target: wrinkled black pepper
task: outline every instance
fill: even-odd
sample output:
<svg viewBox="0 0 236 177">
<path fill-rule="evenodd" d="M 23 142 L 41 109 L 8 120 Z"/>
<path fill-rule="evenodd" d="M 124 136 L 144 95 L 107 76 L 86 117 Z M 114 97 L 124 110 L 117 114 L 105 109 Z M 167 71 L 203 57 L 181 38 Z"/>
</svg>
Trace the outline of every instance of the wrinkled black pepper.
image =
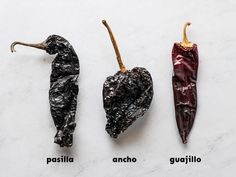
<svg viewBox="0 0 236 177">
<path fill-rule="evenodd" d="M 57 129 L 57 132 L 53 141 L 58 144 L 62 147 L 68 147 L 72 146 L 73 142 L 73 133 L 76 125 L 75 120 L 76 108 L 77 104 L 78 86 L 77 81 L 79 74 L 80 70 L 79 61 L 77 56 L 73 48 L 67 40 L 60 36 L 56 35 L 50 35 L 43 43 L 37 44 L 28 44 L 20 42 L 14 42 L 11 46 L 11 50 L 15 52 L 14 47 L 17 44 L 33 47 L 45 50 L 49 54 L 56 54 L 56 56 L 52 63 L 52 72 L 50 78 L 50 82 L 49 99 L 51 114 L 53 118 L 54 123 Z"/>
<path fill-rule="evenodd" d="M 118 48 L 115 39 L 109 26 L 105 20 L 103 20 L 103 24 L 107 27 L 112 42 L 116 53 L 118 62 L 120 67 L 120 71 L 119 71 L 113 76 L 108 76 L 103 86 L 103 101 L 104 107 L 106 114 L 107 119 L 106 130 L 112 138 L 117 138 L 120 133 L 125 131 L 135 120 L 144 115 L 145 112 L 149 109 L 153 96 L 153 84 L 151 76 L 149 72 L 144 68 L 140 67 L 136 67 L 131 70 L 127 70 L 122 62 Z"/>
</svg>

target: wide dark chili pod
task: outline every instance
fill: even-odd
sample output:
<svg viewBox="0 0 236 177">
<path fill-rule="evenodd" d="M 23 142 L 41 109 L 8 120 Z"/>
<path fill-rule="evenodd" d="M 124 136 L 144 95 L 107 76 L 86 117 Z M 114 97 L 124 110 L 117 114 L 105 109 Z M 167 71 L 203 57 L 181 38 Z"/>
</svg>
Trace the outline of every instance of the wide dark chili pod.
<svg viewBox="0 0 236 177">
<path fill-rule="evenodd" d="M 106 114 L 107 121 L 106 128 L 107 133 L 113 138 L 117 138 L 120 133 L 125 131 L 135 120 L 144 115 L 145 112 L 149 109 L 153 96 L 153 84 L 151 76 L 149 72 L 144 68 L 140 67 L 136 67 L 131 70 L 127 70 L 122 61 L 121 58 L 116 41 L 109 26 L 105 20 L 101 22 L 103 22 L 109 33 L 112 43 L 116 53 L 117 59 L 120 69 L 115 75 L 107 77 L 105 82 L 103 86 L 103 103 Z"/>
<path fill-rule="evenodd" d="M 49 99 L 51 113 L 55 125 L 57 130 L 54 140 L 54 142 L 58 144 L 62 147 L 68 147 L 72 146 L 73 142 L 73 133 L 76 125 L 75 121 L 75 117 L 77 104 L 78 86 L 77 81 L 79 75 L 80 69 L 79 61 L 76 53 L 71 45 L 67 40 L 60 36 L 56 35 L 50 35 L 44 42 L 37 44 L 28 44 L 20 42 L 16 42 L 12 43 L 11 47 L 11 51 L 14 52 L 14 46 L 18 44 L 32 47 L 45 50 L 50 55 L 57 54 L 52 63 L 52 70 L 50 78 L 50 82 Z"/>
<path fill-rule="evenodd" d="M 190 24 L 189 22 L 184 25 L 183 34 L 183 41 L 179 43 L 175 43 L 172 50 L 173 74 L 172 80 L 174 96 L 175 112 L 178 129 L 183 143 L 186 144 L 187 142 L 187 138 L 190 132 L 193 125 L 196 113 L 197 107 L 197 87 L 196 87 L 198 68 L 198 53 L 197 44 L 191 43 L 193 42 L 188 41 L 186 33 L 186 29 Z"/>
</svg>

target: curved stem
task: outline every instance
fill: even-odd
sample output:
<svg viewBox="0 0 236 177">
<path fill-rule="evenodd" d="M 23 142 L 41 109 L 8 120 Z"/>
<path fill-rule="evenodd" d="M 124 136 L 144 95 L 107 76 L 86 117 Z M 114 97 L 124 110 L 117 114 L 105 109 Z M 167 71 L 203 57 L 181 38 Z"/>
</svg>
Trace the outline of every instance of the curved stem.
<svg viewBox="0 0 236 177">
<path fill-rule="evenodd" d="M 187 26 L 190 26 L 191 24 L 192 23 L 189 22 L 185 23 L 183 30 L 183 41 L 182 39 L 181 45 L 185 47 L 192 47 L 193 43 L 189 41 L 187 37 L 186 30 Z"/>
<path fill-rule="evenodd" d="M 14 42 L 12 43 L 10 49 L 11 47 L 11 52 L 16 52 L 15 47 L 14 49 L 15 45 L 19 45 L 17 44 L 22 45 L 32 47 L 40 49 L 45 50 L 47 46 L 44 42 L 37 44 L 31 44 L 15 41 L 17 42 Z"/>
<path fill-rule="evenodd" d="M 103 20 L 102 22 L 107 29 L 111 40 L 116 54 L 117 59 L 120 69 L 121 72 L 125 72 L 127 70 L 125 66 L 122 61 L 118 47 L 118 46 L 115 39 L 113 34 L 111 30 L 111 29 L 106 21 L 107 20 Z"/>
</svg>

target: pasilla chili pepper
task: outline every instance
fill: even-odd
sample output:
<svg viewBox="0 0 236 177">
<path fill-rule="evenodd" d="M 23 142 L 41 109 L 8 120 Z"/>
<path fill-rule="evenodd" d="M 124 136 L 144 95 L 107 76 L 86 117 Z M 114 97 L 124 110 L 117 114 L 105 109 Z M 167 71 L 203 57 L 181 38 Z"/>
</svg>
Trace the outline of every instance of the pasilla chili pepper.
<svg viewBox="0 0 236 177">
<path fill-rule="evenodd" d="M 11 51 L 14 52 L 14 46 L 18 44 L 36 48 L 44 50 L 50 55 L 57 54 L 52 63 L 52 72 L 50 78 L 50 82 L 49 99 L 51 114 L 55 125 L 57 130 L 54 140 L 54 142 L 58 144 L 62 147 L 68 147 L 72 146 L 73 142 L 73 133 L 76 125 L 75 118 L 77 103 L 78 86 L 77 81 L 79 75 L 80 69 L 79 61 L 76 53 L 71 45 L 67 40 L 60 36 L 56 35 L 50 35 L 44 42 L 37 44 L 29 44 L 20 42 L 16 42 L 12 43 L 11 47 Z"/>
<path fill-rule="evenodd" d="M 191 24 L 188 22 L 184 25 L 183 32 L 183 41 L 179 43 L 175 43 L 172 50 L 173 74 L 172 80 L 174 96 L 175 112 L 178 129 L 180 135 L 183 143 L 186 144 L 187 142 L 187 138 L 190 132 L 193 125 L 196 113 L 197 107 L 197 88 L 196 86 L 198 70 L 198 52 L 197 45 L 189 41 L 186 34 L 186 28 Z"/>
<path fill-rule="evenodd" d="M 125 131 L 135 120 L 144 115 L 145 112 L 149 109 L 153 96 L 153 84 L 151 76 L 149 72 L 144 68 L 140 67 L 136 67 L 131 70 L 127 70 L 123 63 L 121 59 L 120 53 L 115 39 L 109 26 L 105 20 L 102 20 L 103 24 L 104 24 L 108 31 L 115 51 L 120 69 L 114 76 L 108 76 L 103 86 L 103 103 L 106 114 L 107 121 L 106 128 L 107 133 L 113 138 L 117 138 L 120 133 Z"/>
</svg>

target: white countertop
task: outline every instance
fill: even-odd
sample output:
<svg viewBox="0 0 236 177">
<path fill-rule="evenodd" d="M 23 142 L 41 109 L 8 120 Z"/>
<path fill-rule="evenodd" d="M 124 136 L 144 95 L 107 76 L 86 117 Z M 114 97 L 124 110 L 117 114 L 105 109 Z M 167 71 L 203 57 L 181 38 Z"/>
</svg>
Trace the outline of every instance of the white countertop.
<svg viewBox="0 0 236 177">
<path fill-rule="evenodd" d="M 231 0 L 218 1 L 214 0 L 175 0 L 129 0 L 112 1 L 108 0 L 87 1 L 75 0 L 42 0 L 38 1 L 30 0 L 1 0 L 0 13 L 0 56 L 1 60 L 0 71 L 0 176 L 5 177 L 73 177 L 163 177 L 204 177 L 208 176 L 217 177 L 233 177 L 236 166 L 236 55 L 236 0 Z M 52 56 L 50 56 L 43 51 L 20 46 L 16 46 L 17 53 L 12 54 L 9 49 L 10 43 L 16 40 L 27 42 L 41 42 L 52 34 L 58 34 L 68 39 L 79 56 L 81 68 L 79 83 L 78 109 L 76 117 L 77 126 L 74 135 L 74 146 L 69 149 L 60 147 L 52 142 L 56 131 L 50 113 L 48 95 Z M 136 66 L 146 67 L 152 75 L 154 86 L 154 97 L 150 108 L 146 115 L 137 121 L 124 133 L 116 140 L 111 139 L 105 131 L 106 119 L 102 101 L 102 87 L 106 77 L 112 75 L 118 71 L 118 66 L 108 33 L 100 21 L 105 18 L 112 28 L 118 43 L 123 60 L 126 66 L 131 69 Z M 187 146 L 182 145 L 177 129 L 175 119 L 171 78 L 172 72 L 171 52 L 173 43 L 182 39 L 182 26 L 187 21 L 191 21 L 192 25 L 188 29 L 188 36 L 190 40 L 198 44 L 199 56 L 200 61 L 198 83 L 198 108 L 194 126 L 189 137 Z M 201 163 L 178 164 L 170 165 L 170 157 L 183 157 L 187 155 L 194 155 L 202 159 Z M 59 157 L 64 154 L 74 158 L 75 163 L 54 163 L 46 164 L 46 157 Z M 137 157 L 137 163 L 112 163 L 112 157 Z"/>
</svg>

